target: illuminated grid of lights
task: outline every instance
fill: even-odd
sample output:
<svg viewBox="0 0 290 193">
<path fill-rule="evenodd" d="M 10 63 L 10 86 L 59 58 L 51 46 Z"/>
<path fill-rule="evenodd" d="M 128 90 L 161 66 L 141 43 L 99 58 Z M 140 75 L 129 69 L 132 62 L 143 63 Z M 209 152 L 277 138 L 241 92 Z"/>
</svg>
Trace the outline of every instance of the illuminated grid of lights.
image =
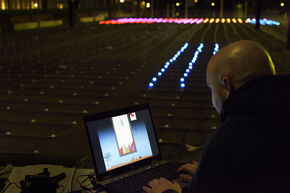
<svg viewBox="0 0 290 193">
<path fill-rule="evenodd" d="M 214 56 L 217 52 L 218 52 L 220 47 L 218 43 L 216 43 L 215 46 L 213 53 Z"/>
<path fill-rule="evenodd" d="M 231 22 L 235 24 L 238 23 L 250 23 L 255 24 L 257 19 L 253 18 L 253 19 L 248 18 L 247 20 L 243 21 L 243 19 L 239 18 L 204 18 L 206 19 L 200 18 L 192 18 L 188 19 L 182 18 L 121 18 L 116 20 L 100 21 L 99 24 L 141 24 L 162 23 L 166 23 L 187 24 L 191 24 L 212 23 L 231 23 Z M 280 23 L 276 21 L 265 19 L 260 19 L 261 26 L 262 25 L 280 25 Z"/>
<path fill-rule="evenodd" d="M 186 69 L 184 74 L 183 75 L 180 79 L 180 86 L 181 88 L 185 88 L 186 84 L 185 85 L 185 80 L 188 76 L 188 75 L 193 68 L 194 67 L 193 65 L 195 64 L 199 54 L 202 52 L 202 47 L 203 49 L 204 45 L 203 43 L 200 43 L 199 47 L 197 49 L 194 54 L 194 56 L 191 61 L 191 62 L 188 63 L 188 68 Z"/>
<path fill-rule="evenodd" d="M 275 25 L 279 26 L 281 24 L 279 22 L 271 20 L 269 20 L 265 18 L 263 19 L 261 19 L 259 20 L 261 25 Z M 246 21 L 246 23 L 256 24 L 256 19 L 254 18 L 250 19 L 249 17 Z"/>
<path fill-rule="evenodd" d="M 155 83 L 159 80 L 158 79 L 157 77 L 161 77 L 169 67 L 171 64 L 172 63 L 177 60 L 177 59 L 184 50 L 188 48 L 187 47 L 190 45 L 187 43 L 185 43 L 184 46 L 182 46 L 180 50 L 170 59 L 166 62 L 163 68 L 158 72 L 156 77 L 153 77 L 151 81 L 148 86 L 149 88 L 153 88 Z"/>
</svg>

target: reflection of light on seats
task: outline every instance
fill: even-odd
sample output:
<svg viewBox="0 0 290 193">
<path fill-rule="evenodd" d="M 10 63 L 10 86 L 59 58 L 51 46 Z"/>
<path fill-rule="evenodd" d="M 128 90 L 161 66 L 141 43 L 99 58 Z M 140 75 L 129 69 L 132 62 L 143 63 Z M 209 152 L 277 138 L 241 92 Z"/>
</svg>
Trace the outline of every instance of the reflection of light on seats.
<svg viewBox="0 0 290 193">
<path fill-rule="evenodd" d="M 225 23 L 225 18 L 222 18 L 221 22 L 224 23 Z"/>
<path fill-rule="evenodd" d="M 232 20 L 233 23 L 237 23 L 237 21 L 234 17 Z"/>
<path fill-rule="evenodd" d="M 6 5 L 5 1 L 1 1 L 1 10 L 6 10 Z"/>
<path fill-rule="evenodd" d="M 238 18 L 238 21 L 239 23 L 243 23 L 243 20 L 240 18 Z"/>
<path fill-rule="evenodd" d="M 212 23 L 216 20 L 213 18 L 208 22 Z"/>
<path fill-rule="evenodd" d="M 231 19 L 227 18 L 227 23 L 230 23 L 231 21 Z"/>
<path fill-rule="evenodd" d="M 207 17 L 204 21 L 204 23 L 208 23 L 209 19 Z"/>
<path fill-rule="evenodd" d="M 218 17 L 215 22 L 218 23 L 220 22 L 220 19 Z"/>
</svg>

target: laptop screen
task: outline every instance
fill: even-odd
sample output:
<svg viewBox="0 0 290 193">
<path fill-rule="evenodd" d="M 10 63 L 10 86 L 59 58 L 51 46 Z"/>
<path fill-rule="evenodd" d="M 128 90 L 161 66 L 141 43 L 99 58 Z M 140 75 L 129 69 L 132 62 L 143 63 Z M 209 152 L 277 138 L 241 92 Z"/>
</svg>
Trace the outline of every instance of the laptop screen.
<svg viewBox="0 0 290 193">
<path fill-rule="evenodd" d="M 124 113 L 110 117 L 88 122 L 87 127 L 93 153 L 98 174 L 100 174 L 143 160 L 154 157 L 159 155 L 159 150 L 150 114 L 149 109 L 144 109 L 133 112 Z"/>
</svg>

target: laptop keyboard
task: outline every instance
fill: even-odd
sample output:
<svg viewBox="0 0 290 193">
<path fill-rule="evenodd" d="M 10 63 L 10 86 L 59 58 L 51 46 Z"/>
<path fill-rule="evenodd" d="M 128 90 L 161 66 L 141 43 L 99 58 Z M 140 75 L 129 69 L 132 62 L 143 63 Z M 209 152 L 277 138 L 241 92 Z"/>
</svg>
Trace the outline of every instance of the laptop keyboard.
<svg viewBox="0 0 290 193">
<path fill-rule="evenodd" d="M 139 173 L 111 183 L 106 186 L 108 192 L 111 193 L 135 193 L 144 192 L 142 188 L 143 186 L 147 185 L 148 182 L 156 178 L 160 178 L 163 177 L 169 180 L 172 180 L 177 178 L 178 177 L 176 172 L 178 167 L 182 164 L 175 163 L 173 164 L 167 164 L 159 166 L 150 170 Z"/>
</svg>

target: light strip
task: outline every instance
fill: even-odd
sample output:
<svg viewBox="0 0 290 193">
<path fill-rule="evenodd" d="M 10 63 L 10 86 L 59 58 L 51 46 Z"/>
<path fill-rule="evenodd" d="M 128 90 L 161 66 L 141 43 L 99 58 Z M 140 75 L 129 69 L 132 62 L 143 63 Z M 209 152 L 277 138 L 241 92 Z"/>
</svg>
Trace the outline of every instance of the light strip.
<svg viewBox="0 0 290 193">
<path fill-rule="evenodd" d="M 240 18 L 237 19 L 233 18 L 234 19 L 226 18 L 228 19 L 222 18 L 223 19 L 217 18 L 210 18 L 212 19 L 206 18 L 207 19 L 199 18 L 192 18 L 188 19 L 182 18 L 122 18 L 120 19 L 114 20 L 100 21 L 99 24 L 114 24 L 112 25 L 119 24 L 117 25 L 124 24 L 141 24 L 162 23 L 166 23 L 187 24 L 191 24 L 212 23 L 232 23 L 230 22 L 237 23 L 243 23 L 244 21 Z M 265 19 L 260 19 L 261 26 L 262 25 L 280 25 L 280 23 L 276 21 Z M 245 22 L 246 23 L 250 23 L 254 24 L 256 23 L 256 19 L 254 18 L 252 19 L 248 18 Z"/>
<path fill-rule="evenodd" d="M 180 86 L 181 88 L 185 88 L 186 84 L 185 85 L 185 80 L 188 76 L 188 75 L 193 68 L 194 67 L 193 65 L 195 64 L 199 54 L 202 52 L 202 47 L 203 49 L 204 45 L 203 43 L 200 43 L 199 47 L 197 49 L 194 54 L 194 56 L 191 61 L 191 62 L 188 63 L 188 67 L 185 71 L 183 75 L 180 79 L 179 82 L 180 80 Z"/>
<path fill-rule="evenodd" d="M 151 81 L 148 85 L 149 88 L 153 88 L 155 83 L 159 80 L 158 79 L 157 77 L 162 77 L 162 76 L 174 61 L 178 60 L 177 59 L 181 54 L 182 53 L 188 48 L 189 44 L 187 43 L 185 43 L 184 46 L 182 46 L 180 50 L 170 59 L 166 62 L 163 68 L 161 68 L 161 70 L 156 74 L 158 75 L 154 77 L 153 77 Z"/>
<path fill-rule="evenodd" d="M 260 19 L 259 21 L 261 25 L 275 25 L 279 26 L 280 24 L 279 22 L 271 20 L 269 20 L 265 18 L 264 19 Z M 256 24 L 256 19 L 254 18 L 250 19 L 249 17 L 246 21 L 246 23 Z"/>
<path fill-rule="evenodd" d="M 220 47 L 218 43 L 216 43 L 215 46 L 213 53 L 214 56 L 217 52 L 218 52 Z"/>
<path fill-rule="evenodd" d="M 187 24 L 199 24 L 204 22 L 204 19 L 200 18 L 193 18 L 187 19 L 183 18 L 177 19 L 179 18 L 120 18 L 122 19 L 104 21 L 100 21 L 99 24 L 123 24 L 132 23 L 130 24 L 136 23 L 134 24 L 143 23 L 141 24 L 150 23 L 168 23 Z"/>
</svg>

